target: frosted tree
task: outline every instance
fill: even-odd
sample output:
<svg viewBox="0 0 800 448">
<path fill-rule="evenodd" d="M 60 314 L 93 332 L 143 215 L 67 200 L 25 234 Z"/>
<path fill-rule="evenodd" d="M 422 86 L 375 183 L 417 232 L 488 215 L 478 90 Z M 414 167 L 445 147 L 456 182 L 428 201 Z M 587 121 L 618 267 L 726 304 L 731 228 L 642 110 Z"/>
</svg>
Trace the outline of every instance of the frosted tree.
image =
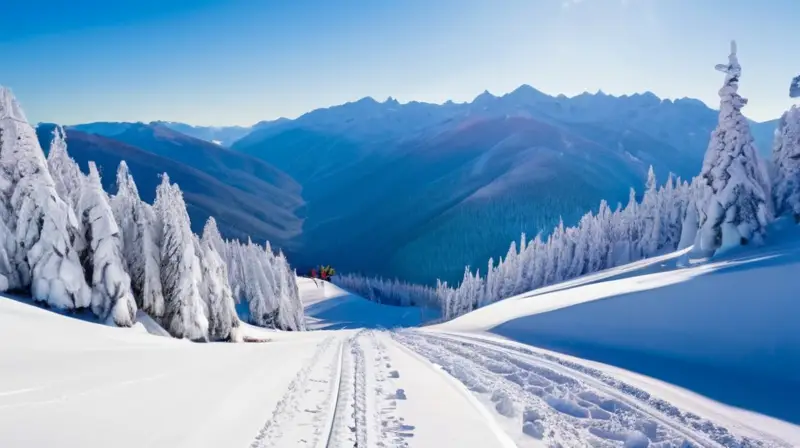
<svg viewBox="0 0 800 448">
<path fill-rule="evenodd" d="M 692 181 L 684 190 L 686 204 L 683 216 L 680 239 L 677 245 L 677 249 L 682 250 L 694 245 L 697 241 L 697 237 L 699 228 L 699 219 L 701 212 L 699 208 L 702 206 L 704 200 L 710 193 L 706 191 L 709 188 L 702 177 L 696 176 Z"/>
<path fill-rule="evenodd" d="M 499 296 L 500 284 L 497 271 L 494 265 L 494 259 L 490 258 L 488 262 L 487 274 L 484 295 L 483 304 L 493 303 Z"/>
<path fill-rule="evenodd" d="M 537 235 L 535 239 L 530 244 L 531 255 L 529 263 L 532 265 L 531 270 L 531 282 L 529 286 L 532 289 L 540 287 L 544 285 L 544 281 L 546 262 L 553 254 L 548 251 L 547 245 L 543 243 L 540 235 Z"/>
<path fill-rule="evenodd" d="M 502 260 L 500 270 L 501 278 L 500 297 L 509 297 L 514 294 L 517 282 L 517 278 L 519 274 L 518 263 L 518 255 L 516 247 L 516 242 L 512 242 L 506 255 L 505 259 Z"/>
<path fill-rule="evenodd" d="M 182 193 L 177 185 L 170 184 L 168 177 L 165 173 L 162 177 L 162 183 L 157 187 L 154 208 L 162 224 L 162 243 L 160 249 L 160 269 L 162 288 L 165 301 L 165 315 L 164 320 L 167 330 L 175 337 L 195 340 L 206 339 L 208 335 L 208 320 L 204 313 L 199 285 L 202 281 L 189 218 Z"/>
<path fill-rule="evenodd" d="M 278 305 L 277 326 L 282 329 L 289 330 L 304 329 L 304 315 L 302 309 L 302 304 L 295 290 L 292 290 L 292 283 L 289 278 L 294 276 L 294 272 L 290 269 L 288 261 L 281 251 L 272 261 L 273 268 L 275 273 L 277 290 L 277 296 L 279 300 Z"/>
<path fill-rule="evenodd" d="M 119 228 L 115 220 L 105 192 L 102 187 L 100 175 L 94 162 L 89 162 L 89 174 L 82 183 L 77 205 L 82 226 L 85 232 L 86 247 L 81 257 L 86 278 L 92 289 L 91 307 L 94 313 L 102 319 L 124 327 L 131 327 L 135 320 L 136 306 L 132 291 L 130 278 L 126 270 L 126 264 L 122 253 L 123 243 Z"/>
<path fill-rule="evenodd" d="M 59 125 L 53 130 L 53 137 L 47 159 L 48 168 L 54 181 L 56 190 L 60 197 L 72 207 L 76 208 L 78 197 L 81 191 L 83 176 L 77 163 L 69 156 L 64 131 Z"/>
<path fill-rule="evenodd" d="M 662 213 L 660 200 L 657 188 L 656 179 L 652 165 L 650 166 L 647 179 L 645 192 L 639 212 L 643 218 L 643 231 L 639 245 L 642 255 L 646 257 L 656 254 L 660 248 L 662 236 Z"/>
<path fill-rule="evenodd" d="M 247 298 L 250 316 L 250 322 L 256 325 L 264 327 L 275 327 L 277 312 L 277 302 L 275 295 L 274 278 L 271 266 L 267 263 L 265 251 L 259 246 L 249 240 L 244 252 L 243 263 L 245 274 L 245 294 Z"/>
<path fill-rule="evenodd" d="M 201 246 L 204 252 L 202 257 L 203 287 L 209 312 L 209 332 L 211 339 L 237 341 L 241 339 L 238 330 L 240 326 L 240 321 L 236 313 L 233 294 L 230 286 L 227 267 L 217 248 L 223 246 L 222 238 L 213 217 L 210 217 L 204 228 L 201 242 Z"/>
<path fill-rule="evenodd" d="M 775 176 L 772 193 L 777 214 L 792 213 L 796 223 L 800 223 L 800 108 L 793 106 L 782 115 L 775 133 L 772 158 L 775 169 Z M 800 97 L 800 75 L 794 79 L 790 88 L 790 97 Z"/>
<path fill-rule="evenodd" d="M 159 227 L 156 216 L 151 206 L 145 203 L 140 199 L 137 187 L 125 161 L 121 161 L 117 173 L 117 193 L 111 200 L 112 211 L 123 235 L 123 252 L 127 268 L 131 278 L 131 286 L 139 307 L 151 316 L 159 319 L 164 316 L 165 306 L 161 283 L 160 266 L 160 252 L 158 239 Z"/>
<path fill-rule="evenodd" d="M 0 235 L 7 238 L 1 243 L 5 252 L 1 257 L 9 260 L 11 266 L 0 266 L 0 283 L 7 289 L 30 289 L 33 298 L 54 307 L 68 309 L 88 307 L 91 301 L 90 290 L 85 281 L 78 256 L 73 244 L 79 234 L 77 220 L 69 205 L 63 201 L 56 191 L 54 182 L 47 168 L 47 164 L 35 132 L 28 122 L 19 104 L 8 89 L 0 86 L 0 200 L 0 207 L 5 225 L 0 230 Z"/>
<path fill-rule="evenodd" d="M 762 241 L 769 216 L 765 186 L 764 172 L 757 157 L 748 123 L 740 111 L 747 101 L 738 94 L 738 86 L 741 70 L 736 53 L 736 44 L 732 41 L 728 64 L 720 64 L 715 67 L 726 75 L 723 87 L 718 91 L 721 99 L 718 127 L 712 133 L 700 176 L 708 188 L 698 207 L 699 217 L 699 230 L 696 244 L 701 250 L 710 252 L 743 244 Z"/>
</svg>

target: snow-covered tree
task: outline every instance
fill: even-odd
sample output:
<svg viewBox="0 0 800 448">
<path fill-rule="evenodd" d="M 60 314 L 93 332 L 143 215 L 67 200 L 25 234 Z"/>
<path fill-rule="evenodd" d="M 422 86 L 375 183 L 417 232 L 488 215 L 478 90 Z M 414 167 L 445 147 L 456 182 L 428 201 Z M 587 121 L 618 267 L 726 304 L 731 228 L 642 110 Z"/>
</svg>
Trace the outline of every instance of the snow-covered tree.
<svg viewBox="0 0 800 448">
<path fill-rule="evenodd" d="M 208 338 L 208 320 L 205 314 L 199 286 L 202 279 L 189 219 L 182 193 L 177 185 L 170 184 L 168 175 L 163 174 L 162 183 L 157 187 L 154 208 L 162 226 L 162 243 L 160 249 L 160 269 L 162 288 L 165 301 L 165 319 L 166 329 L 175 337 L 195 340 Z"/>
<path fill-rule="evenodd" d="M 123 237 L 123 252 L 127 268 L 131 278 L 131 286 L 139 307 L 151 316 L 159 319 L 164 316 L 165 306 L 161 283 L 160 266 L 159 227 L 156 216 L 151 206 L 140 199 L 137 187 L 125 161 L 121 161 L 117 173 L 117 193 L 111 198 L 111 207 Z"/>
<path fill-rule="evenodd" d="M 136 305 L 131 288 L 131 281 L 126 269 L 126 264 L 122 253 L 123 245 L 121 234 L 110 207 L 107 194 L 103 190 L 99 173 L 94 162 L 89 162 L 89 173 L 82 183 L 77 205 L 86 243 L 86 247 L 81 257 L 86 278 L 92 289 L 92 297 L 91 304 L 93 312 L 99 317 L 120 326 L 131 327 L 135 321 Z"/>
<path fill-rule="evenodd" d="M 201 266 L 203 278 L 203 293 L 208 308 L 209 334 L 212 339 L 221 340 L 237 341 L 241 339 L 238 330 L 240 326 L 240 321 L 237 315 L 232 291 L 229 282 L 227 267 L 217 249 L 218 245 L 223 243 L 215 221 L 212 216 L 205 225 L 200 246 L 204 252 L 201 258 Z"/>
<path fill-rule="evenodd" d="M 274 275 L 266 257 L 265 251 L 258 245 L 249 240 L 244 252 L 243 266 L 245 270 L 245 293 L 249 306 L 250 322 L 256 325 L 266 327 L 275 327 L 277 314 L 277 299 L 275 295 L 275 284 Z"/>
<path fill-rule="evenodd" d="M 28 122 L 17 101 L 8 89 L 0 86 L 0 194 L 0 208 L 4 226 L 0 226 L 0 237 L 4 237 L 1 246 L 5 253 L 0 254 L 0 285 L 5 289 L 30 289 L 33 298 L 55 307 L 68 309 L 88 307 L 91 301 L 90 290 L 85 281 L 78 255 L 72 244 L 79 234 L 76 217 L 69 205 L 63 201 L 57 192 L 35 132 Z M 3 265 L 7 258 L 9 266 Z"/>
<path fill-rule="evenodd" d="M 55 188 L 60 197 L 74 209 L 77 207 L 78 198 L 80 194 L 83 180 L 83 176 L 77 163 L 68 154 L 64 131 L 60 126 L 56 126 L 53 132 L 53 137 L 47 159 L 48 168 L 55 184 Z"/>
<path fill-rule="evenodd" d="M 777 214 L 792 213 L 796 222 L 800 222 L 800 108 L 793 106 L 782 115 L 775 133 L 772 157 L 775 170 L 775 177 L 772 191 Z M 800 77 L 796 77 L 793 83 L 799 81 Z M 800 93 L 800 87 L 793 87 L 797 89 Z"/>
<path fill-rule="evenodd" d="M 768 197 L 764 172 L 756 153 L 748 123 L 740 110 L 748 102 L 737 93 L 741 69 L 736 53 L 736 44 L 732 41 L 728 64 L 719 64 L 716 68 L 726 74 L 723 86 L 718 92 L 721 99 L 718 127 L 712 133 L 700 176 L 708 188 L 698 207 L 699 217 L 699 229 L 696 246 L 705 251 L 713 251 L 749 243 L 762 241 L 769 216 Z"/>
<path fill-rule="evenodd" d="M 282 251 L 272 261 L 273 268 L 276 274 L 276 282 L 278 289 L 277 295 L 279 300 L 277 322 L 277 326 L 283 329 L 300 330 L 305 329 L 305 319 L 303 311 L 303 307 L 295 284 L 293 280 L 295 273 L 290 267 L 288 261 Z"/>
</svg>

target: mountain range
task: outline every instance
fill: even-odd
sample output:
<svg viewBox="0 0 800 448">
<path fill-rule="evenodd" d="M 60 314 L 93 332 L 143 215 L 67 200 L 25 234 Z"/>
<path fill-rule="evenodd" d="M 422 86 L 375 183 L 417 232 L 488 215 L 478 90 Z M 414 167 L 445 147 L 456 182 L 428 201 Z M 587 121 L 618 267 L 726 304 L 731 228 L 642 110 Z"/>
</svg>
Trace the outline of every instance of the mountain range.
<svg viewBox="0 0 800 448">
<path fill-rule="evenodd" d="M 458 281 L 465 265 L 476 264 L 505 253 L 508 242 L 524 231 L 530 235 L 551 230 L 561 216 L 569 224 L 604 199 L 613 204 L 626 201 L 630 186 L 640 191 L 650 164 L 662 182 L 670 172 L 687 180 L 698 173 L 710 134 L 716 124 L 718 112 L 693 99 L 663 100 L 651 93 L 618 96 L 586 93 L 573 97 L 547 95 L 529 86 L 523 86 L 501 97 L 484 92 L 469 103 L 401 103 L 391 98 L 381 102 L 368 98 L 308 113 L 298 118 L 261 122 L 251 127 L 197 127 L 175 122 L 131 123 L 95 123 L 73 126 L 66 130 L 70 152 L 81 164 L 102 152 L 114 167 L 122 157 L 127 159 L 137 182 L 157 183 L 156 173 L 177 170 L 184 178 L 187 203 L 200 220 L 204 214 L 227 213 L 221 230 L 230 237 L 268 238 L 287 252 L 295 266 L 303 269 L 319 263 L 331 264 L 340 269 L 430 283 L 437 278 Z M 761 154 L 768 153 L 776 122 L 750 123 Z M 136 157 L 141 176 L 126 157 Z M 104 182 L 113 182 L 113 176 L 105 175 Z"/>
</svg>

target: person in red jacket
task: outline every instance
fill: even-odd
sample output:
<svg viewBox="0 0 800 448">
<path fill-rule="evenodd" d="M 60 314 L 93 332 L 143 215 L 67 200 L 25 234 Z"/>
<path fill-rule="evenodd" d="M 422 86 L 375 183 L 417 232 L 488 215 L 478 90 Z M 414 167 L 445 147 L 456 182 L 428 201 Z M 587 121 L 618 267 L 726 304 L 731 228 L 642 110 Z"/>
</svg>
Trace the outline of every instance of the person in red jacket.
<svg viewBox="0 0 800 448">
<path fill-rule="evenodd" d="M 323 280 L 327 281 L 329 278 L 328 271 L 324 269 L 321 272 L 321 276 L 322 280 Z"/>
<path fill-rule="evenodd" d="M 317 271 L 315 268 L 312 268 L 310 272 L 310 277 L 313 278 L 318 278 Z"/>
</svg>

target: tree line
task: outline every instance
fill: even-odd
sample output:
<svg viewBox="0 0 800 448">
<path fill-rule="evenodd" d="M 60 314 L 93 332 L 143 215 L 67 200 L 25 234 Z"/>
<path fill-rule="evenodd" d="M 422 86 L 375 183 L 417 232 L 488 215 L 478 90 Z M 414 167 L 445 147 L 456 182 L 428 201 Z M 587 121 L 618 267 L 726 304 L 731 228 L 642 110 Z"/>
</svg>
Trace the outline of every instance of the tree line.
<svg viewBox="0 0 800 448">
<path fill-rule="evenodd" d="M 30 295 L 36 301 L 61 310 L 90 310 L 103 322 L 122 327 L 134 326 L 138 312 L 146 313 L 159 323 L 174 337 L 195 340 L 242 340 L 240 315 L 252 324 L 289 330 L 303 330 L 305 324 L 294 272 L 282 253 L 274 253 L 267 242 L 266 246 L 223 239 L 212 216 L 200 236 L 193 233 L 182 192 L 177 184 L 171 183 L 168 174 L 163 174 L 152 205 L 141 200 L 135 182 L 124 160 L 120 163 L 116 179 L 117 194 L 109 195 L 102 187 L 100 173 L 95 163 L 89 161 L 87 174 L 82 173 L 78 165 L 69 155 L 63 129 L 56 127 L 46 160 L 33 129 L 10 91 L 0 86 L 0 291 L 14 291 Z"/>
</svg>

